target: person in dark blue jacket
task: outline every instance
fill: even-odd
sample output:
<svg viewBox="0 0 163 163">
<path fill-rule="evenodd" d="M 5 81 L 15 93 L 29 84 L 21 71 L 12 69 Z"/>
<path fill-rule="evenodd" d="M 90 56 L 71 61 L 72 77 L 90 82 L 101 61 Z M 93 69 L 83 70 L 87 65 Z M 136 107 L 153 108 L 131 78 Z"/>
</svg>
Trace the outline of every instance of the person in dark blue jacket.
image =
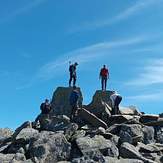
<svg viewBox="0 0 163 163">
<path fill-rule="evenodd" d="M 76 87 L 77 86 L 73 86 L 73 89 L 70 95 L 69 102 L 72 108 L 70 119 L 72 121 L 74 118 L 76 114 L 77 110 L 79 106 L 78 105 L 79 98 L 80 96 L 78 91 Z"/>
</svg>

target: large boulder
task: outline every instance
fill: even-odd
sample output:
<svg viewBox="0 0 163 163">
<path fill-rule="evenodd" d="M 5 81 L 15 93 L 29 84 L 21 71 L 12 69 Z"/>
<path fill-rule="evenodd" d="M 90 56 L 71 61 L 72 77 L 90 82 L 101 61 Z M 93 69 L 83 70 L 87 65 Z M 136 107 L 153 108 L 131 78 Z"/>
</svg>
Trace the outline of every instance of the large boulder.
<svg viewBox="0 0 163 163">
<path fill-rule="evenodd" d="M 144 137 L 143 135 L 143 143 L 146 144 L 154 143 L 155 141 L 154 137 L 155 135 L 154 136 L 155 132 L 155 131 L 153 127 L 149 126 L 144 126 L 142 129 Z"/>
<path fill-rule="evenodd" d="M 119 152 L 118 149 L 115 144 L 111 141 L 104 138 L 104 137 L 100 135 L 96 135 L 92 138 L 88 136 L 84 137 L 83 137 L 76 139 L 76 143 L 78 147 L 83 154 L 84 155 L 89 152 L 91 151 L 95 151 L 97 150 L 103 153 L 104 155 L 113 157 L 117 157 L 119 156 Z"/>
<path fill-rule="evenodd" d="M 70 117 L 71 113 L 71 107 L 69 103 L 69 98 L 71 93 L 73 89 L 72 87 L 58 87 L 55 91 L 53 95 L 51 103 L 52 107 L 52 109 L 51 114 L 56 115 L 66 115 Z M 77 88 L 77 91 L 78 89 L 80 96 L 79 101 L 79 105 L 81 108 L 83 99 L 82 94 L 80 88 Z"/>
<path fill-rule="evenodd" d="M 127 115 L 138 115 L 138 116 L 142 114 L 138 111 L 137 107 L 133 106 L 128 106 L 130 107 L 120 107 L 120 114 Z"/>
<path fill-rule="evenodd" d="M 111 96 L 113 92 L 111 91 L 105 91 L 97 90 L 94 95 L 92 101 L 89 105 L 85 106 L 84 107 L 91 112 L 97 116 L 97 117 L 102 118 L 104 119 L 102 120 L 107 120 L 107 116 L 110 116 L 111 114 L 112 109 L 111 108 L 111 103 L 110 96 Z"/>
<path fill-rule="evenodd" d="M 0 143 L 4 141 L 6 139 L 11 137 L 13 133 L 13 131 L 12 131 L 8 128 L 0 128 Z"/>
<path fill-rule="evenodd" d="M 64 135 L 60 133 L 56 133 L 52 132 L 42 131 L 36 138 L 32 140 L 29 146 L 30 157 L 32 157 L 32 159 L 37 158 L 37 160 L 41 163 L 49 162 L 50 163 L 60 161 L 67 160 L 70 158 L 71 144 L 67 142 L 67 141 Z"/>
<path fill-rule="evenodd" d="M 56 115 L 58 116 L 52 115 L 41 115 L 39 120 L 40 122 L 40 128 L 41 130 L 54 131 L 63 130 L 69 123 L 70 125 L 70 121 L 69 117 L 68 117 L 65 115 Z"/>
<path fill-rule="evenodd" d="M 141 160 L 145 162 L 146 163 L 155 163 L 151 160 L 147 159 L 141 155 L 137 149 L 136 148 L 136 147 L 126 142 L 125 142 L 121 145 L 120 150 L 120 156 L 123 158 L 128 158 Z"/>
<path fill-rule="evenodd" d="M 8 163 L 13 160 L 15 155 L 13 154 L 1 154 L 0 152 L 0 163 Z"/>
<path fill-rule="evenodd" d="M 121 143 L 126 142 L 130 143 L 131 144 L 137 144 L 135 143 L 143 141 L 143 137 L 142 126 L 138 124 L 123 124 L 121 127 L 120 133 L 119 136 L 120 134 L 120 139 Z"/>
</svg>

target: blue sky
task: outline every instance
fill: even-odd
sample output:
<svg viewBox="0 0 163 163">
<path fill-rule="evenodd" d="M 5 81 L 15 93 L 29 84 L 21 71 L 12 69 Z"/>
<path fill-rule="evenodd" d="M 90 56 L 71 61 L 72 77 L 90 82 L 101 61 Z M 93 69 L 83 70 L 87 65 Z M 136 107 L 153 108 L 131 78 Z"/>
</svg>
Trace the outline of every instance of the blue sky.
<svg viewBox="0 0 163 163">
<path fill-rule="evenodd" d="M 84 103 L 89 103 L 96 90 L 100 89 L 99 70 L 104 63 L 108 65 L 110 72 L 110 79 L 108 83 L 108 90 L 117 90 L 123 97 L 122 106 L 135 105 L 142 111 L 149 113 L 161 113 L 163 105 L 163 53 L 163 20 L 163 0 L 115 0 L 81 0 L 16 0 L 14 1 L 6 0 L 0 3 L 0 53 L 1 57 L 0 62 L 0 102 L 1 106 L 0 117 L 0 127 L 8 127 L 15 128 L 26 120 L 34 120 L 38 113 L 40 112 L 39 107 L 41 102 L 46 98 L 51 98 L 53 92 L 59 86 L 67 86 L 69 77 L 68 70 L 68 63 L 71 59 L 72 63 L 76 61 L 80 63 L 77 70 L 78 76 L 77 85 L 81 87 L 84 98 Z"/>
</svg>

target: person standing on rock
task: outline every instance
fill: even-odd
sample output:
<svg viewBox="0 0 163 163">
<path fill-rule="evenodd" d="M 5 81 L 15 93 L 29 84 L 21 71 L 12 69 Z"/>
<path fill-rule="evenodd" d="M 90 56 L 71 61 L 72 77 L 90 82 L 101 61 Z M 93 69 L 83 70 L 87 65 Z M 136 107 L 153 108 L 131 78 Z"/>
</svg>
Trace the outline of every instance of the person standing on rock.
<svg viewBox="0 0 163 163">
<path fill-rule="evenodd" d="M 110 97 L 112 104 L 112 115 L 119 114 L 119 105 L 122 100 L 122 96 L 115 91 L 113 91 L 113 93 Z"/>
<path fill-rule="evenodd" d="M 71 83 L 73 79 L 73 86 L 77 85 L 76 84 L 77 75 L 76 74 L 76 68 L 78 64 L 76 61 L 74 64 L 70 64 L 69 68 L 70 76 L 69 83 L 69 87 L 71 87 Z"/>
<path fill-rule="evenodd" d="M 71 106 L 72 109 L 70 117 L 70 119 L 72 122 L 77 113 L 77 110 L 79 106 L 78 107 L 79 98 L 80 96 L 76 86 L 73 86 L 73 89 L 71 93 L 69 98 L 69 102 Z"/>
<path fill-rule="evenodd" d="M 103 91 L 106 91 L 107 84 L 107 80 L 109 77 L 109 72 L 107 68 L 106 69 L 106 65 L 103 65 L 103 68 L 101 68 L 99 78 L 100 76 L 101 82 L 101 86 Z"/>
</svg>

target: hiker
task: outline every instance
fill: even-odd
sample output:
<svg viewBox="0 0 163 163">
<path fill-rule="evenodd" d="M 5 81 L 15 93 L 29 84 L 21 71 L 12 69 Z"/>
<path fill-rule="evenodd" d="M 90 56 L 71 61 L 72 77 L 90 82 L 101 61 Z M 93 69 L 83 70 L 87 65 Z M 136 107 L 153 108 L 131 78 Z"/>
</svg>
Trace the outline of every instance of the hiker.
<svg viewBox="0 0 163 163">
<path fill-rule="evenodd" d="M 44 101 L 40 106 L 41 114 L 48 114 L 50 112 L 51 108 L 51 104 L 50 104 L 48 99 L 45 99 L 45 103 Z"/>
<path fill-rule="evenodd" d="M 40 106 L 41 114 L 37 116 L 37 119 L 36 117 L 35 122 L 38 122 L 40 118 L 43 114 L 49 114 L 49 113 L 51 110 L 51 104 L 50 104 L 48 99 L 45 99 L 45 103 L 44 101 Z"/>
<path fill-rule="evenodd" d="M 78 105 L 79 98 L 80 96 L 78 91 L 76 87 L 77 86 L 73 86 L 73 89 L 71 93 L 69 98 L 69 102 L 72 108 L 70 120 L 72 121 L 76 115 L 77 114 L 77 110 L 79 106 Z"/>
<path fill-rule="evenodd" d="M 69 68 L 70 76 L 69 83 L 69 87 L 71 87 L 71 83 L 73 79 L 73 86 L 77 85 L 76 84 L 76 79 L 77 77 L 76 72 L 76 68 L 78 64 L 76 61 L 74 64 L 70 64 Z"/>
<path fill-rule="evenodd" d="M 110 97 L 112 104 L 112 115 L 119 114 L 119 105 L 122 100 L 122 96 L 115 91 L 113 91 L 113 93 Z"/>
<path fill-rule="evenodd" d="M 100 76 L 99 76 L 101 80 L 101 84 L 103 92 L 104 91 L 106 91 L 107 84 L 107 80 L 109 77 L 109 72 L 107 68 L 106 69 L 106 65 L 103 65 L 103 67 L 100 71 Z"/>
</svg>

